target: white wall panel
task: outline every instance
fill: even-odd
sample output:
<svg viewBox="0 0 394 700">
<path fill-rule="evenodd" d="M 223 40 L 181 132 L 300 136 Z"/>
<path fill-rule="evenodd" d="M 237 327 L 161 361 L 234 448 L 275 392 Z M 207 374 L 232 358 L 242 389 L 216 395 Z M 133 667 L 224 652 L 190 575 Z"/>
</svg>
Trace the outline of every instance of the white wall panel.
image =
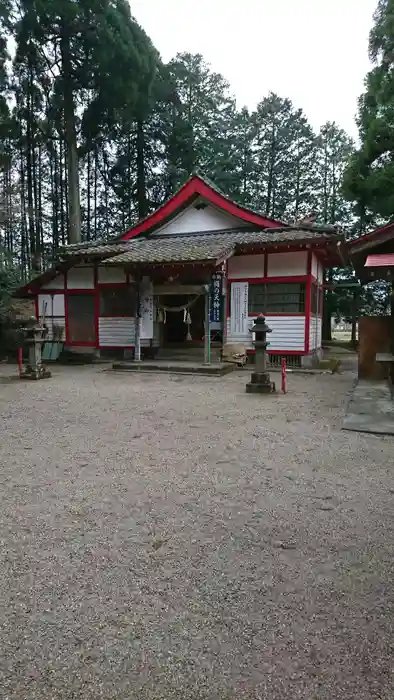
<svg viewBox="0 0 394 700">
<path fill-rule="evenodd" d="M 134 345 L 135 341 L 135 318 L 125 317 L 99 317 L 99 346 L 104 347 L 129 347 Z"/>
<path fill-rule="evenodd" d="M 315 254 L 312 253 L 311 270 L 312 275 L 316 280 L 318 276 L 318 260 Z"/>
<path fill-rule="evenodd" d="M 322 265 L 320 261 L 319 262 L 318 269 L 318 273 L 317 278 L 319 283 L 322 283 L 323 281 L 324 270 Z"/>
<path fill-rule="evenodd" d="M 247 278 L 264 278 L 264 254 L 258 254 L 256 255 L 245 255 L 232 257 L 228 261 L 228 279 Z"/>
<path fill-rule="evenodd" d="M 268 277 L 285 276 L 292 276 L 307 275 L 307 251 L 296 251 L 294 252 L 288 252 L 269 254 L 268 257 Z"/>
<path fill-rule="evenodd" d="M 65 307 L 64 294 L 38 294 L 38 306 L 39 316 L 43 316 L 45 314 L 46 317 L 52 316 L 65 317 Z"/>
<path fill-rule="evenodd" d="M 268 325 L 272 330 L 268 337 L 269 345 L 267 349 L 268 352 L 279 351 L 305 351 L 305 316 L 272 316 L 266 315 Z M 238 336 L 234 337 L 231 336 L 231 326 L 230 319 L 227 320 L 227 343 L 236 343 L 245 344 L 248 349 L 253 349 L 252 334 L 249 330 L 243 337 Z M 249 328 L 252 326 L 257 316 L 253 317 L 249 317 Z"/>
<path fill-rule="evenodd" d="M 310 321 L 310 341 L 309 346 L 311 351 L 313 350 L 320 349 L 322 344 L 322 321 L 321 317 L 317 316 L 311 316 Z"/>
<path fill-rule="evenodd" d="M 93 266 L 76 266 L 71 268 L 67 272 L 67 289 L 94 289 L 94 270 Z"/>
<path fill-rule="evenodd" d="M 172 235 L 223 230 L 231 228 L 240 228 L 245 226 L 245 222 L 209 205 L 202 209 L 195 209 L 195 203 L 176 216 L 169 222 L 155 231 L 155 235 Z"/>
<path fill-rule="evenodd" d="M 46 338 L 48 340 L 54 340 L 58 342 L 65 342 L 65 317 L 47 317 L 45 321 L 48 328 L 48 334 Z"/>
</svg>

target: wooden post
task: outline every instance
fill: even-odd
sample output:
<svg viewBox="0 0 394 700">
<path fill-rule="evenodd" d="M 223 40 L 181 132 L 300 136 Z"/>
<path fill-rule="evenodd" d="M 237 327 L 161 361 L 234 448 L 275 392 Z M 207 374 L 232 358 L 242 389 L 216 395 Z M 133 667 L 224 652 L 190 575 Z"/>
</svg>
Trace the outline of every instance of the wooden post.
<svg viewBox="0 0 394 700">
<path fill-rule="evenodd" d="M 210 364 L 211 360 L 211 347 L 210 316 L 210 285 L 206 285 L 205 292 L 205 332 L 204 341 L 205 339 L 204 348 L 204 364 Z"/>
<path fill-rule="evenodd" d="M 357 347 L 357 324 L 359 304 L 360 299 L 359 290 L 355 289 L 353 293 L 352 307 L 351 328 L 351 345 L 355 350 Z"/>
<path fill-rule="evenodd" d="M 135 348 L 134 361 L 139 362 L 141 361 L 141 345 L 140 332 L 141 328 L 140 317 L 141 311 L 140 307 L 141 299 L 141 281 L 142 280 L 138 279 L 137 284 L 136 312 L 135 333 Z"/>
<path fill-rule="evenodd" d="M 227 309 L 228 301 L 227 297 L 228 293 L 227 274 L 227 265 L 226 267 L 226 271 L 223 276 L 222 281 L 222 298 L 221 296 L 222 304 L 222 350 L 221 355 L 223 355 L 224 348 L 227 342 Z"/>
</svg>

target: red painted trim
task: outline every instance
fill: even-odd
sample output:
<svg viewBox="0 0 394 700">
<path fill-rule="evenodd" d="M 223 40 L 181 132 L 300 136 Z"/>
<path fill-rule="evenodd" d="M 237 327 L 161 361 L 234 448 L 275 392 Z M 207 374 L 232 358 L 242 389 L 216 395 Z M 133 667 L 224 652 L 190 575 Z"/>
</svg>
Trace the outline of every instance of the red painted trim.
<svg viewBox="0 0 394 700">
<path fill-rule="evenodd" d="M 227 213 L 240 219 L 248 223 L 267 228 L 273 228 L 282 227 L 284 223 L 264 217 L 232 202 L 208 185 L 201 177 L 194 175 L 168 200 L 154 212 L 122 235 L 119 240 L 127 240 L 147 231 L 160 224 L 163 224 L 181 208 L 191 201 L 199 196 L 203 197 L 213 205 L 223 210 Z"/>
<path fill-rule="evenodd" d="M 240 278 L 232 278 L 228 281 L 233 282 L 247 282 L 250 284 L 259 284 L 266 283 L 264 284 L 274 283 L 304 283 L 308 282 L 309 277 L 306 275 L 300 275 L 298 276 L 265 277 L 259 278 L 248 278 L 244 277 Z"/>
<path fill-rule="evenodd" d="M 36 296 L 40 295 L 38 294 L 44 295 L 42 294 L 50 295 L 65 294 L 67 290 L 63 289 L 56 290 L 40 288 L 40 290 L 36 292 Z"/>
<path fill-rule="evenodd" d="M 386 233 L 392 230 L 394 234 L 394 222 L 391 222 L 381 227 L 377 228 L 370 232 L 348 242 L 347 245 L 351 248 L 363 243 L 374 238 L 378 236 L 382 233 Z"/>
<path fill-rule="evenodd" d="M 35 300 L 35 310 L 36 318 L 38 321 L 39 317 L 39 308 L 38 295 L 36 295 Z"/>
<path fill-rule="evenodd" d="M 311 273 L 312 267 L 312 251 L 308 249 L 307 264 L 307 271 L 308 279 L 306 287 L 305 310 L 305 353 L 309 355 L 310 347 L 310 328 L 311 306 L 312 279 Z"/>
</svg>

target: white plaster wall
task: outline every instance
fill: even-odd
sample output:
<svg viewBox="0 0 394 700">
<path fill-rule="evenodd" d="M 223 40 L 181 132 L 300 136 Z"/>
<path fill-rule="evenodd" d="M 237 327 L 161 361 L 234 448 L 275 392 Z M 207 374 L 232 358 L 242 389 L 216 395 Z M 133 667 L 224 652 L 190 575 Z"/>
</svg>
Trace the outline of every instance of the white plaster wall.
<svg viewBox="0 0 394 700">
<path fill-rule="evenodd" d="M 292 276 L 307 275 L 307 251 L 296 251 L 294 252 L 288 252 L 269 254 L 268 257 L 268 277 L 283 276 Z"/>
<path fill-rule="evenodd" d="M 109 265 L 105 266 L 98 266 L 98 283 L 101 284 L 122 283 L 126 283 L 126 274 L 123 268 L 114 266 Z"/>
<path fill-rule="evenodd" d="M 264 261 L 265 257 L 264 254 L 257 254 L 255 255 L 242 255 L 233 257 L 228 260 L 228 279 L 246 278 L 260 278 L 264 277 Z"/>
<path fill-rule="evenodd" d="M 55 339 L 59 341 L 65 341 L 65 309 L 64 294 L 38 294 L 38 308 L 39 318 L 41 318 L 45 315 L 45 322 L 48 328 L 47 340 Z M 54 333 L 54 326 L 56 326 L 56 333 Z M 61 328 L 62 330 L 58 332 L 57 328 Z"/>
<path fill-rule="evenodd" d="M 76 266 L 71 268 L 67 272 L 67 289 L 94 289 L 94 270 L 93 266 Z"/>
<path fill-rule="evenodd" d="M 268 353 L 276 351 L 305 351 L 305 316 L 271 316 L 267 313 L 267 324 L 272 330 L 268 338 L 270 344 L 267 349 Z M 243 337 L 238 336 L 234 337 L 231 336 L 231 324 L 229 318 L 227 322 L 227 343 L 235 343 L 244 344 L 247 349 L 253 349 L 253 334 L 248 331 Z M 257 316 L 253 317 L 249 317 L 249 328 L 252 326 Z"/>
<path fill-rule="evenodd" d="M 319 263 L 317 258 L 315 254 L 312 253 L 311 269 L 311 273 L 314 278 L 317 279 L 318 275 L 318 265 Z"/>
<path fill-rule="evenodd" d="M 42 286 L 42 290 L 43 289 L 53 290 L 64 289 L 64 274 L 59 274 L 52 280 L 46 284 Z"/>
<path fill-rule="evenodd" d="M 245 227 L 245 222 L 237 218 L 227 214 L 216 208 L 211 205 L 207 205 L 204 209 L 195 209 L 196 201 L 192 205 L 177 215 L 169 222 L 155 231 L 155 235 L 170 235 L 223 230 L 231 228 L 238 228 Z"/>
<path fill-rule="evenodd" d="M 319 260 L 318 271 L 317 278 L 319 283 L 323 283 L 324 268 L 323 267 L 320 261 Z"/>
<path fill-rule="evenodd" d="M 47 317 L 52 316 L 59 317 L 57 316 L 64 317 L 65 315 L 65 307 L 64 294 L 38 294 L 38 308 L 39 316 L 45 315 Z"/>
</svg>

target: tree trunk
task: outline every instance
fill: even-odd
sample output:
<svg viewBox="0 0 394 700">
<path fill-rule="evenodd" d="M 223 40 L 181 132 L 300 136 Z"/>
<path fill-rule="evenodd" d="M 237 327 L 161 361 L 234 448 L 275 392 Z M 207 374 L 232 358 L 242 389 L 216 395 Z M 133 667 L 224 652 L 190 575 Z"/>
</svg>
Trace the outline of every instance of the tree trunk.
<svg viewBox="0 0 394 700">
<path fill-rule="evenodd" d="M 22 274 L 24 279 L 28 278 L 29 268 L 29 254 L 28 256 L 29 246 L 26 228 L 26 211 L 25 206 L 26 202 L 25 179 L 24 156 L 23 141 L 24 139 L 22 127 L 22 123 L 20 122 L 19 140 L 20 154 L 19 152 L 20 166 L 20 197 L 21 219 L 21 260 Z"/>
<path fill-rule="evenodd" d="M 146 193 L 145 162 L 144 163 L 145 140 L 144 130 L 142 121 L 138 119 L 137 124 L 136 157 L 137 159 L 137 206 L 139 219 L 145 218 L 148 213 L 148 207 Z"/>
<path fill-rule="evenodd" d="M 98 223 L 97 210 L 98 183 L 97 171 L 98 169 L 98 160 L 97 147 L 95 147 L 94 152 L 94 237 L 97 238 L 97 225 Z"/>
<path fill-rule="evenodd" d="M 272 125 L 269 163 L 266 200 L 265 212 L 266 216 L 272 215 L 272 198 L 274 186 L 274 173 L 276 150 L 276 141 L 275 124 Z"/>
<path fill-rule="evenodd" d="M 77 243 L 81 241 L 81 223 L 80 200 L 78 158 L 75 110 L 72 80 L 72 66 L 69 39 L 65 30 L 63 28 L 60 45 L 62 65 L 64 109 L 64 117 L 65 137 L 67 152 L 68 196 L 68 208 L 69 218 L 68 243 Z"/>
<path fill-rule="evenodd" d="M 91 238 L 91 155 L 89 150 L 87 157 L 87 233 L 86 235 L 88 242 Z"/>
<path fill-rule="evenodd" d="M 33 151 L 34 145 L 33 140 L 32 125 L 33 117 L 31 107 L 30 89 L 27 96 L 27 118 L 26 123 L 27 127 L 26 136 L 26 169 L 27 191 L 27 203 L 28 227 L 30 247 L 31 262 L 31 266 L 34 273 L 39 273 L 41 269 L 39 251 L 36 238 L 36 227 L 34 207 L 33 170 Z"/>
<path fill-rule="evenodd" d="M 63 176 L 64 171 L 63 167 L 64 159 L 64 143 L 61 137 L 59 147 L 59 155 L 58 168 L 59 178 L 60 200 L 60 218 L 61 236 L 62 246 L 64 246 L 66 242 L 65 229 L 65 212 L 67 205 L 67 202 L 65 206 L 65 189 L 66 185 Z"/>
</svg>

